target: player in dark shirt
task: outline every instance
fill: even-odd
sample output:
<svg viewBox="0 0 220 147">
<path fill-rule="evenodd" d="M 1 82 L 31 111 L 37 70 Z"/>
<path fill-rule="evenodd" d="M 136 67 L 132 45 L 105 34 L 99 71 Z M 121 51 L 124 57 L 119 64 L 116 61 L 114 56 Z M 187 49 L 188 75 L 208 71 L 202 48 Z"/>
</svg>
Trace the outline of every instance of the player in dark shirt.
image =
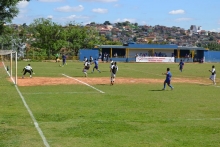
<svg viewBox="0 0 220 147">
<path fill-rule="evenodd" d="M 185 63 L 181 60 L 178 66 L 179 66 L 179 70 L 182 72 L 184 64 Z"/>
</svg>

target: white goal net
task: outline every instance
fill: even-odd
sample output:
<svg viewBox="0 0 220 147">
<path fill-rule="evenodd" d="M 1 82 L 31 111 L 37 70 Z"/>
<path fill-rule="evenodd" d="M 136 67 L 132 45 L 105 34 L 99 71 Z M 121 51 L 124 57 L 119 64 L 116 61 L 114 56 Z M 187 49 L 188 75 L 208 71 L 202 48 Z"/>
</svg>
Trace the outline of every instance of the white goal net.
<svg viewBox="0 0 220 147">
<path fill-rule="evenodd" d="M 16 52 L 12 50 L 0 50 L 0 58 L 3 65 L 9 76 L 14 84 L 17 84 L 17 52 Z"/>
</svg>

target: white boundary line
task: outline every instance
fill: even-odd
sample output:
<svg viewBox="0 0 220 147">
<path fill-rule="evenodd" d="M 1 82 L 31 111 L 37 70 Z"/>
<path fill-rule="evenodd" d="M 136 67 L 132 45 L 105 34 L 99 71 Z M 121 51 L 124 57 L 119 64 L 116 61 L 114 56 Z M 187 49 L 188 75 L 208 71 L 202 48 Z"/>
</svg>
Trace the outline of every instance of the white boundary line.
<svg viewBox="0 0 220 147">
<path fill-rule="evenodd" d="M 64 76 L 68 78 L 73 79 L 77 81 L 90 87 L 100 92 L 101 93 L 106 93 L 102 91 L 84 82 L 77 79 L 64 74 L 61 74 Z"/>
<path fill-rule="evenodd" d="M 37 130 L 42 139 L 44 144 L 46 147 L 50 147 L 50 146 L 47 141 L 40 127 L 39 126 L 39 125 L 34 116 L 32 112 L 26 102 L 25 99 L 18 88 L 18 87 L 16 84 L 15 87 L 20 97 L 21 98 L 24 105 L 29 113 L 30 117 L 31 115 L 32 120 L 34 123 L 35 127 Z M 9 73 L 6 69 L 6 67 L 5 69 L 7 72 L 10 77 L 10 75 Z M 5 66 L 3 62 L 4 68 Z M 14 82 L 13 78 L 12 81 Z"/>
<path fill-rule="evenodd" d="M 44 94 L 42 95 L 49 94 L 47 95 L 54 94 L 52 95 L 57 94 L 83 94 L 81 93 L 87 94 L 96 93 L 98 92 L 45 92 L 31 93 L 24 93 L 23 91 L 23 94 L 30 95 L 28 94 L 35 95 L 39 95 Z"/>
<path fill-rule="evenodd" d="M 15 82 L 12 76 L 11 77 L 9 71 L 7 71 L 7 69 L 4 63 L 5 62 L 2 62 L 5 70 L 9 76 L 9 78 L 10 76 L 12 81 L 15 85 Z"/>
<path fill-rule="evenodd" d="M 220 118 L 200 118 L 196 119 L 187 119 L 185 120 L 194 121 L 199 121 L 202 120 L 200 121 L 207 120 L 216 120 L 216 121 L 220 120 Z"/>
<path fill-rule="evenodd" d="M 40 127 L 39 126 L 39 125 L 36 120 L 32 112 L 26 102 L 25 99 L 18 88 L 16 84 L 15 87 L 17 90 L 17 91 L 19 94 L 22 100 L 24 105 L 29 113 L 29 114 L 31 117 L 37 130 L 43 141 L 45 146 L 47 147 L 51 147 L 50 146 L 47 141 Z"/>
</svg>

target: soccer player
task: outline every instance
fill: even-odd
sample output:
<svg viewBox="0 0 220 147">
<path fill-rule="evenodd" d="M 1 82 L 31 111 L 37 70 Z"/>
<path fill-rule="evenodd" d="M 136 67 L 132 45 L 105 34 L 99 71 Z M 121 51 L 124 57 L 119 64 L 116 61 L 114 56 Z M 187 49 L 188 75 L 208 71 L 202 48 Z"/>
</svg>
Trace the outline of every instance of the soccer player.
<svg viewBox="0 0 220 147">
<path fill-rule="evenodd" d="M 95 66 L 93 68 L 92 74 L 94 71 L 95 68 L 98 72 L 99 71 L 100 74 L 101 72 L 98 67 L 98 62 L 95 58 L 94 61 Z"/>
<path fill-rule="evenodd" d="M 113 62 L 110 70 L 111 74 L 111 85 L 113 85 L 115 80 L 116 74 L 117 70 L 118 72 L 118 67 L 116 62 L 114 62 L 114 64 Z"/>
<path fill-rule="evenodd" d="M 178 66 L 179 66 L 179 70 L 182 72 L 184 64 L 185 63 L 181 60 Z"/>
<path fill-rule="evenodd" d="M 32 78 L 33 69 L 32 68 L 30 64 L 29 64 L 23 68 L 23 73 L 24 71 L 22 78 L 24 78 L 25 74 L 28 72 L 30 74 L 30 78 Z"/>
<path fill-rule="evenodd" d="M 167 68 L 167 72 L 165 73 L 161 73 L 164 75 L 166 75 L 166 78 L 164 82 L 164 88 L 161 90 L 165 90 L 166 88 L 166 83 L 171 89 L 172 91 L 174 87 L 172 87 L 171 83 L 171 79 L 172 75 L 170 71 L 170 68 Z"/>
<path fill-rule="evenodd" d="M 212 68 L 213 69 L 208 71 L 211 72 L 210 80 L 212 80 L 214 85 L 216 85 L 215 79 L 216 77 L 216 73 L 215 66 L 213 64 Z"/>
<path fill-rule="evenodd" d="M 111 70 L 111 68 L 113 63 L 114 63 L 112 59 L 110 59 L 110 66 L 109 66 Z"/>
<path fill-rule="evenodd" d="M 87 76 L 87 70 L 89 70 L 90 66 L 90 64 L 87 59 L 86 62 L 84 64 L 83 72 L 85 75 L 86 78 Z"/>
<path fill-rule="evenodd" d="M 94 62 L 93 61 L 93 57 L 91 55 L 90 57 L 90 63 Z"/>
<path fill-rule="evenodd" d="M 55 61 L 56 59 L 56 62 L 58 62 L 59 54 L 58 53 L 54 56 L 56 57 Z"/>
<path fill-rule="evenodd" d="M 62 63 L 63 61 L 62 65 L 63 63 L 62 67 L 66 64 L 67 66 L 66 59 L 66 55 L 64 53 L 62 56 Z"/>
</svg>

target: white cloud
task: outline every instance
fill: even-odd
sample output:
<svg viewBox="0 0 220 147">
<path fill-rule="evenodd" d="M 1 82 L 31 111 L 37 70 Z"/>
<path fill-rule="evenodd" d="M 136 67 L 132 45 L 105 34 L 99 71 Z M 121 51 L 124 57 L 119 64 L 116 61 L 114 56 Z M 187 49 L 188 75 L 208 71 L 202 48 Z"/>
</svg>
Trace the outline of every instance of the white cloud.
<svg viewBox="0 0 220 147">
<path fill-rule="evenodd" d="M 62 2 L 66 0 L 64 0 L 38 0 L 41 2 Z"/>
<path fill-rule="evenodd" d="M 141 21 L 142 26 L 143 25 L 147 25 L 147 22 L 145 21 Z"/>
<path fill-rule="evenodd" d="M 54 17 L 52 15 L 48 15 L 47 18 L 52 19 Z"/>
<path fill-rule="evenodd" d="M 220 28 L 216 28 L 218 29 L 213 29 L 209 31 L 211 32 L 220 32 Z"/>
<path fill-rule="evenodd" d="M 135 23 L 136 21 L 136 19 L 129 19 L 127 18 L 121 19 L 120 18 L 115 21 L 116 23 L 119 22 L 124 22 L 129 21 L 131 23 Z"/>
<path fill-rule="evenodd" d="M 78 15 L 80 16 L 75 15 L 71 15 L 62 19 L 66 19 L 68 20 L 79 19 L 85 19 L 85 20 L 90 18 L 88 16 Z"/>
<path fill-rule="evenodd" d="M 19 8 L 19 12 L 18 15 L 12 20 L 14 21 L 18 21 L 19 23 L 23 23 L 27 21 L 28 21 L 28 15 L 27 17 L 28 11 L 27 9 L 29 2 L 25 1 L 20 1 L 17 5 L 18 10 Z"/>
<path fill-rule="evenodd" d="M 80 0 L 78 1 L 91 2 L 107 2 L 105 3 L 112 2 L 117 2 L 119 0 Z"/>
<path fill-rule="evenodd" d="M 118 4 L 115 4 L 114 7 L 120 7 L 122 5 Z"/>
<path fill-rule="evenodd" d="M 84 10 L 84 7 L 81 5 L 80 5 L 76 7 L 65 6 L 57 8 L 54 10 L 61 12 L 79 12 Z"/>
<path fill-rule="evenodd" d="M 179 18 L 174 21 L 180 22 L 183 21 L 190 21 L 194 19 L 191 18 Z"/>
<path fill-rule="evenodd" d="M 19 9 L 23 9 L 27 7 L 29 3 L 30 2 L 24 1 L 20 1 L 17 5 L 17 6 Z"/>
<path fill-rule="evenodd" d="M 170 14 L 184 14 L 186 12 L 184 10 L 180 9 L 178 10 L 173 10 L 168 13 Z"/>
<path fill-rule="evenodd" d="M 102 13 L 103 14 L 108 12 L 108 10 L 106 9 L 96 8 L 98 9 L 94 9 L 91 11 L 98 13 Z"/>
</svg>

